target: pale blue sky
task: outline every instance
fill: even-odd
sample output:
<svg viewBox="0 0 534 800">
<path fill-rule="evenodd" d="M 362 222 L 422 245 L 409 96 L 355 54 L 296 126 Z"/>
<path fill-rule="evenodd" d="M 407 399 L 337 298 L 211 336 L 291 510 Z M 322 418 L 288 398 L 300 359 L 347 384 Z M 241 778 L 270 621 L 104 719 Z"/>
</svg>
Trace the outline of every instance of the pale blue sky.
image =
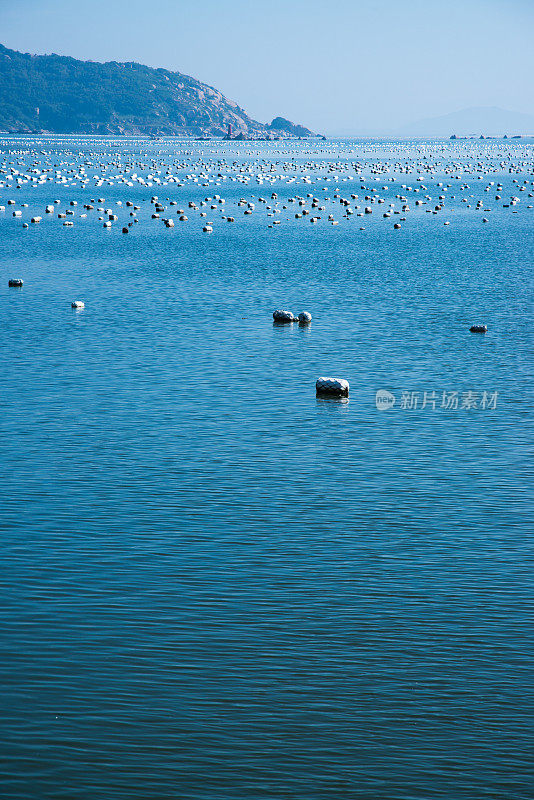
<svg viewBox="0 0 534 800">
<path fill-rule="evenodd" d="M 494 106 L 534 114 L 534 0 L 262 0 L 152 0 L 0 0 L 0 41 L 11 48 L 27 52 L 64 54 L 84 59 L 134 61 L 184 72 L 220 89 L 255 118 L 265 122 L 278 114 L 327 133 L 380 133 L 421 118 L 440 115 L 471 106 Z"/>
</svg>

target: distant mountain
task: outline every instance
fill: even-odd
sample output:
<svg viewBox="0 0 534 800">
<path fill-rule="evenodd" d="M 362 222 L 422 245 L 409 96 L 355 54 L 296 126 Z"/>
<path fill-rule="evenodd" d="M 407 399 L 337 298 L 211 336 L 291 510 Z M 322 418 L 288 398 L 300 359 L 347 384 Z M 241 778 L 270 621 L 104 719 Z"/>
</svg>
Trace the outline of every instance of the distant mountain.
<svg viewBox="0 0 534 800">
<path fill-rule="evenodd" d="M 152 68 L 133 62 L 128 63 L 80 61 L 73 58 L 55 55 L 38 56 L 17 52 L 0 45 L 0 130 L 25 133 L 37 130 L 59 133 L 178 135 L 210 136 L 226 134 L 230 125 L 233 135 L 242 138 L 269 137 L 273 132 L 270 127 L 252 119 L 235 103 L 225 97 L 221 92 L 182 73 Z M 277 135 L 310 135 L 310 130 L 294 125 L 305 134 L 277 128 Z"/>
<path fill-rule="evenodd" d="M 497 136 L 521 134 L 534 134 L 534 116 L 518 112 L 509 111 L 496 107 L 478 107 L 465 109 L 442 116 L 421 120 L 410 125 L 405 126 L 397 131 L 398 135 L 447 137 L 451 135 L 464 136 Z"/>
</svg>

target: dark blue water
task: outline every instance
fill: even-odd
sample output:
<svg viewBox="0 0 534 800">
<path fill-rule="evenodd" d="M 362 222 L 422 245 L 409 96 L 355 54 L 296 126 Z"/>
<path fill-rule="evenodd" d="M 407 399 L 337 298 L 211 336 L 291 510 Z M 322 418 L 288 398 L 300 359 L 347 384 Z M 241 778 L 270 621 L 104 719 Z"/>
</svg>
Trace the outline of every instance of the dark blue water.
<svg viewBox="0 0 534 800">
<path fill-rule="evenodd" d="M 0 188 L 0 308 L 1 342 L 0 431 L 2 563 L 2 796 L 14 800 L 334 800 L 526 800 L 530 795 L 532 591 L 529 442 L 529 308 L 533 251 L 532 149 L 524 143 L 440 143 L 421 150 L 398 143 L 203 145 L 129 143 L 2 141 L 1 169 L 87 162 L 88 185 Z M 140 176 L 183 160 L 182 185 L 94 185 L 102 162 L 150 162 Z M 345 219 L 334 190 L 364 199 L 352 162 L 387 201 L 365 217 Z M 415 187 L 423 159 L 432 165 L 399 230 L 383 215 L 403 185 Z M 349 403 L 315 399 L 315 381 L 321 374 L 347 378 L 351 386 Z M 289 196 L 329 197 L 318 224 L 296 218 Z M 312 326 L 272 327 L 274 308 L 311 311 Z M 107 232 L 93 210 L 81 220 L 82 204 L 101 196 L 120 218 Z M 54 198 L 78 201 L 71 229 L 43 210 Z M 227 200 L 224 211 L 207 208 L 204 220 L 186 204 L 217 193 Z M 177 226 L 170 230 L 152 218 L 151 195 L 164 201 Z M 282 223 L 276 228 L 259 198 L 275 191 Z M 130 198 L 141 206 L 138 223 L 122 236 L 130 209 L 114 205 Z M 392 411 L 377 411 L 374 394 L 384 388 L 396 395 Z M 278 176 L 271 185 L 255 182 L 261 160 Z M 436 183 L 452 184 L 442 211 L 431 215 L 442 189 Z M 459 392 L 458 409 L 442 407 L 443 392 Z M 165 198 L 176 199 L 190 219 L 182 224 Z M 211 177 L 192 183 L 201 161 L 211 164 Z M 418 408 L 403 408 L 402 392 L 417 392 Z M 470 334 L 469 325 L 483 322 L 490 328 L 485 335 Z M 244 217 L 240 197 L 256 203 L 254 214 Z M 461 179 L 443 173 L 450 163 L 462 165 Z M 44 220 L 24 231 L 22 222 L 38 212 Z M 250 163 L 250 183 L 231 182 Z M 461 408 L 467 392 L 474 392 L 476 408 Z M 25 279 L 22 290 L 7 288 L 11 276 Z M 371 183 L 377 163 L 391 170 Z M 433 201 L 416 209 L 415 199 L 426 193 Z M 81 313 L 69 308 L 75 298 L 86 302 Z M 204 221 L 214 221 L 214 234 L 202 234 Z M 21 220 L 10 214 L 27 201 Z"/>
</svg>

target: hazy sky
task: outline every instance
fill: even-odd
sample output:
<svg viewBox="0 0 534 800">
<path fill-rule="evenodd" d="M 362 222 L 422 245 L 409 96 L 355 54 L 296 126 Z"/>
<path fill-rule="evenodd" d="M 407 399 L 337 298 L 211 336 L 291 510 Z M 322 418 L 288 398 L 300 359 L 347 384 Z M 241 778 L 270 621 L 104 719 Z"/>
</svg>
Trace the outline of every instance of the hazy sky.
<svg viewBox="0 0 534 800">
<path fill-rule="evenodd" d="M 10 48 L 36 53 L 57 53 L 83 59 L 131 61 L 182 71 L 220 89 L 255 118 L 266 122 L 278 114 L 328 133 L 367 133 L 394 129 L 412 121 L 474 106 L 494 106 L 534 114 L 534 0 L 202 0 L 0 0 L 0 41 Z"/>
</svg>

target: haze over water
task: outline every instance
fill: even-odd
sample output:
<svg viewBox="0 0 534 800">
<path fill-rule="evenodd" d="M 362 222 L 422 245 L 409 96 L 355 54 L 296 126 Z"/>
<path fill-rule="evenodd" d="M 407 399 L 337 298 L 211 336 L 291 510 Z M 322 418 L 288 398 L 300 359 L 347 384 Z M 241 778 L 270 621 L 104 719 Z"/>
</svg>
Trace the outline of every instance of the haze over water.
<svg viewBox="0 0 534 800">
<path fill-rule="evenodd" d="M 528 671 L 532 650 L 532 570 L 526 442 L 531 409 L 528 320 L 532 257 L 532 144 L 528 141 L 417 142 L 381 141 L 239 143 L 82 139 L 0 139 L 0 256 L 2 529 L 1 682 L 4 690 L 2 795 L 13 800 L 214 800 L 333 800 L 526 799 L 530 797 Z M 350 380 L 349 402 L 316 399 L 315 380 L 325 374 Z M 276 308 L 312 312 L 311 326 L 272 326 Z M 393 408 L 381 411 L 374 400 L 379 389 L 394 394 Z M 98 208 L 112 209 L 119 219 L 105 231 Z M 471 324 L 488 324 L 485 335 L 469 333 Z M 7 287 L 12 277 L 25 279 L 22 290 Z M 166 210 L 154 220 L 154 195 Z M 80 313 L 70 308 L 75 298 L 86 304 Z M 58 198 L 53 215 L 43 211 Z"/>
</svg>

